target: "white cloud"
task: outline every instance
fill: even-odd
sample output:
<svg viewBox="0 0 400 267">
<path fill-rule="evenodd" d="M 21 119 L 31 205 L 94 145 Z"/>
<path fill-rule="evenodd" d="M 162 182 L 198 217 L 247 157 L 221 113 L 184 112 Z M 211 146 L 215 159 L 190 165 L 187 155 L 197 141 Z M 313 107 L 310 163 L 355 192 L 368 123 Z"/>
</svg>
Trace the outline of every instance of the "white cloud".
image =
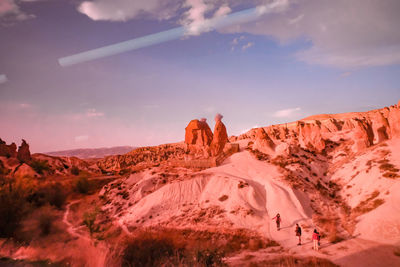
<svg viewBox="0 0 400 267">
<path fill-rule="evenodd" d="M 227 15 L 227 14 L 231 13 L 232 10 L 231 9 L 227 4 L 222 5 L 219 9 L 218 7 L 217 11 L 214 13 L 214 17 L 218 17 Z"/>
<path fill-rule="evenodd" d="M 301 111 L 301 108 L 299 107 L 295 108 L 291 108 L 287 109 L 279 110 L 273 113 L 273 117 L 282 118 L 291 118 L 299 115 L 299 111 Z"/>
<path fill-rule="evenodd" d="M 4 74 L 0 74 L 0 84 L 5 83 L 9 80 L 8 79 L 6 75 Z"/>
<path fill-rule="evenodd" d="M 248 43 L 242 46 L 242 49 L 243 51 L 246 50 L 254 45 L 254 43 L 252 42 L 248 42 Z"/>
<path fill-rule="evenodd" d="M 83 142 L 88 140 L 89 138 L 89 136 L 87 135 L 82 135 L 78 136 L 75 136 L 74 140 L 76 141 L 74 142 Z"/>
<path fill-rule="evenodd" d="M 179 0 L 162 1 L 158 0 L 135 1 L 129 0 L 96 0 L 92 1 L 83 1 L 78 7 L 78 11 L 86 15 L 93 20 L 123 21 L 129 20 L 141 15 L 149 15 L 161 20 L 164 19 L 168 19 L 175 14 L 179 6 Z"/>
<path fill-rule="evenodd" d="M 224 28 L 223 32 L 238 33 L 244 32 L 253 34 L 270 36 L 282 43 L 289 43 L 298 39 L 302 39 L 309 42 L 310 47 L 300 51 L 295 55 L 298 60 L 312 64 L 316 64 L 345 69 L 356 69 L 362 67 L 387 65 L 400 63 L 400 32 L 397 27 L 400 23 L 400 0 L 371 0 L 367 1 L 361 0 L 337 0 L 333 1 L 311 0 L 296 0 L 281 4 L 282 8 L 280 12 L 265 15 L 255 22 L 233 26 L 228 30 Z"/>
<path fill-rule="evenodd" d="M 90 118 L 95 117 L 103 117 L 104 115 L 104 113 L 103 112 L 99 112 L 94 108 L 90 108 L 92 109 L 88 109 L 86 113 L 86 116 Z"/>
</svg>

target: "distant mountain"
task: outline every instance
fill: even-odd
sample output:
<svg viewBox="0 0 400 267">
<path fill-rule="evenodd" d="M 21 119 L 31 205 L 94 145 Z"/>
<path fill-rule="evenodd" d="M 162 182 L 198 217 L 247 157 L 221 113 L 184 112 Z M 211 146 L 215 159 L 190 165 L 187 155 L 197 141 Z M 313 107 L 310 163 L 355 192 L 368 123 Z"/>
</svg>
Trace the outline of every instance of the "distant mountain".
<svg viewBox="0 0 400 267">
<path fill-rule="evenodd" d="M 92 148 L 74 149 L 70 150 L 58 151 L 43 153 L 45 154 L 53 156 L 58 156 L 77 157 L 82 159 L 95 158 L 102 158 L 106 156 L 113 155 L 119 155 L 127 153 L 135 149 L 135 147 L 127 146 L 116 146 L 118 147 L 98 148 Z"/>
</svg>

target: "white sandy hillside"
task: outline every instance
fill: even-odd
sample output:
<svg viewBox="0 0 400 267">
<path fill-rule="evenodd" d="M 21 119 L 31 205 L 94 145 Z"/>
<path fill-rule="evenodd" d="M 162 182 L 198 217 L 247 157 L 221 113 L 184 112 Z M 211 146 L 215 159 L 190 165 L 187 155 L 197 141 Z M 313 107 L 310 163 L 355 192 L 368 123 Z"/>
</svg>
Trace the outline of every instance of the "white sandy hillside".
<svg viewBox="0 0 400 267">
<path fill-rule="evenodd" d="M 381 144 L 370 148 L 360 155 L 337 170 L 332 177 L 332 179 L 343 186 L 341 194 L 346 201 L 356 214 L 360 216 L 356 219 L 357 223 L 354 235 L 362 238 L 390 244 L 400 244 L 400 185 L 398 172 L 400 168 L 400 139 L 393 139 Z"/>
<path fill-rule="evenodd" d="M 159 183 L 157 175 L 152 175 L 152 170 L 132 175 L 119 186 L 106 188 L 101 194 L 111 201 L 106 207 L 111 210 L 121 211 L 119 222 L 125 226 L 167 224 L 168 226 L 201 228 L 214 227 L 227 227 L 246 228 L 258 231 L 267 237 L 283 241 L 289 237 L 276 235 L 275 224 L 270 220 L 278 212 L 282 213 L 283 227 L 290 227 L 290 234 L 295 223 L 301 220 L 308 220 L 311 216 L 308 198 L 302 193 L 292 189 L 280 181 L 280 174 L 276 166 L 256 160 L 249 152 L 245 151 L 234 155 L 221 166 L 175 179 L 169 183 Z M 122 193 L 118 188 L 125 189 L 126 193 Z"/>
</svg>

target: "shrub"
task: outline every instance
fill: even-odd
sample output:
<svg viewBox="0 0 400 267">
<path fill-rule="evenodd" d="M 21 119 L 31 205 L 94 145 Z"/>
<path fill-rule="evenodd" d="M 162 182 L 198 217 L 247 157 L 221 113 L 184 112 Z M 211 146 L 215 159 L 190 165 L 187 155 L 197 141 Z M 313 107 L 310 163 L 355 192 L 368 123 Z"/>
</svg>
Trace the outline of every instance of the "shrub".
<svg viewBox="0 0 400 267">
<path fill-rule="evenodd" d="M 135 266 L 139 267 L 144 266 L 159 266 L 163 262 L 164 262 L 176 252 L 176 248 L 172 240 L 168 238 L 162 237 L 157 238 L 148 233 L 144 233 L 129 241 L 123 251 L 122 256 L 122 266 Z"/>
<path fill-rule="evenodd" d="M 83 222 L 84 224 L 88 229 L 91 235 L 95 232 L 99 231 L 100 226 L 95 224 L 96 219 L 100 209 L 96 208 L 91 212 L 85 212 L 83 215 Z"/>
<path fill-rule="evenodd" d="M 28 198 L 29 201 L 37 206 L 42 206 L 46 204 L 49 204 L 56 207 L 56 208 L 61 209 L 65 202 L 67 197 L 67 193 L 63 186 L 58 182 L 56 183 L 47 183 L 40 186 L 38 188 L 35 193 Z"/>
<path fill-rule="evenodd" d="M 12 237 L 19 226 L 23 217 L 29 209 L 29 204 L 27 201 L 28 196 L 32 194 L 34 186 L 28 179 L 19 178 L 21 179 L 9 179 L 3 182 L 0 186 L 0 237 Z"/>
<path fill-rule="evenodd" d="M 39 160 L 32 160 L 29 165 L 39 174 L 44 174 L 42 173 L 47 172 L 51 170 L 51 167 L 49 165 L 47 160 L 43 161 Z"/>
<path fill-rule="evenodd" d="M 52 214 L 52 211 L 50 207 L 48 206 L 46 206 L 40 211 L 38 219 L 38 227 L 42 236 L 44 236 L 48 235 L 51 231 L 53 225 L 54 217 Z"/>
<path fill-rule="evenodd" d="M 76 189 L 79 193 L 83 194 L 87 194 L 88 193 L 90 188 L 88 178 L 84 177 L 79 177 L 76 182 Z"/>
<path fill-rule="evenodd" d="M 79 175 L 80 171 L 78 167 L 76 166 L 72 166 L 71 169 L 71 174 L 77 176 Z"/>
<path fill-rule="evenodd" d="M 224 196 L 221 196 L 218 200 L 222 202 L 228 199 L 228 196 L 226 195 L 222 195 Z"/>
</svg>

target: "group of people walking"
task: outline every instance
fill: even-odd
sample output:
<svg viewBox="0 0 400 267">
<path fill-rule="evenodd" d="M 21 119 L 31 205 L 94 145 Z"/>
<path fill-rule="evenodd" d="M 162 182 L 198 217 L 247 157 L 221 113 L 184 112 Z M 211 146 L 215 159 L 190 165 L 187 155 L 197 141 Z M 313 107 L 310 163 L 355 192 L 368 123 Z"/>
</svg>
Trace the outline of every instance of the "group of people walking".
<svg viewBox="0 0 400 267">
<path fill-rule="evenodd" d="M 319 250 L 320 242 L 320 233 L 316 230 L 318 229 L 314 229 L 312 236 L 313 245 L 313 249 L 317 251 Z M 298 244 L 296 245 L 301 245 L 301 242 L 302 230 L 299 224 L 297 222 L 296 224 L 295 233 L 298 238 Z M 281 221 L 281 217 L 279 213 L 271 220 L 275 220 L 277 228 L 278 231 L 280 231 L 281 227 L 280 229 Z"/>
</svg>

